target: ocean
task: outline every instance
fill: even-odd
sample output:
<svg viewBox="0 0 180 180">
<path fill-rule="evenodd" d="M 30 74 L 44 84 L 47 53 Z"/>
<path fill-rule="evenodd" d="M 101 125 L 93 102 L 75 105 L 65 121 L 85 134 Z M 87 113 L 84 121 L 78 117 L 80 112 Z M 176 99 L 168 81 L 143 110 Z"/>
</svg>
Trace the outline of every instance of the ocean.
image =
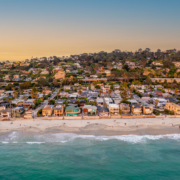
<svg viewBox="0 0 180 180">
<path fill-rule="evenodd" d="M 10 132 L 0 136 L 0 180 L 47 180 L 51 180 L 64 179 L 69 180 L 73 179 L 82 180 L 114 180 L 112 179 L 133 180 L 162 180 L 170 180 L 180 179 L 180 134 L 164 135 L 158 135 L 154 136 L 150 135 L 145 135 L 141 136 L 135 135 L 105 136 L 83 135 L 79 135 L 71 133 L 59 133 L 53 134 L 49 133 L 43 134 L 35 134 L 26 132 L 22 134 L 21 132 Z"/>
</svg>

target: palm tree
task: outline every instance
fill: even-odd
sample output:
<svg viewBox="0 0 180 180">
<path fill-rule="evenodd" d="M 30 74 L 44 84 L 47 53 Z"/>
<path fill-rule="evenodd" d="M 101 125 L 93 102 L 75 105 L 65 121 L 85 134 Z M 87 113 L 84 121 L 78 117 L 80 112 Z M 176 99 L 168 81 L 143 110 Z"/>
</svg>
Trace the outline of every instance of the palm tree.
<svg viewBox="0 0 180 180">
<path fill-rule="evenodd" d="M 134 89 L 133 87 L 130 87 L 130 96 L 132 99 L 132 93 Z"/>
<path fill-rule="evenodd" d="M 18 93 L 16 92 L 18 91 L 15 91 L 13 92 L 14 98 L 17 98 Z"/>
<path fill-rule="evenodd" d="M 108 92 L 110 98 L 112 92 L 111 88 Z"/>
<path fill-rule="evenodd" d="M 159 102 L 159 100 L 157 99 L 155 100 L 156 108 Z"/>
<path fill-rule="evenodd" d="M 78 92 L 79 96 L 83 93 L 82 92 L 80 89 Z"/>
<path fill-rule="evenodd" d="M 100 97 L 102 93 L 102 90 L 100 90 L 99 93 Z"/>
<path fill-rule="evenodd" d="M 178 89 L 176 88 L 175 88 L 175 95 L 176 97 L 178 93 Z"/>
</svg>

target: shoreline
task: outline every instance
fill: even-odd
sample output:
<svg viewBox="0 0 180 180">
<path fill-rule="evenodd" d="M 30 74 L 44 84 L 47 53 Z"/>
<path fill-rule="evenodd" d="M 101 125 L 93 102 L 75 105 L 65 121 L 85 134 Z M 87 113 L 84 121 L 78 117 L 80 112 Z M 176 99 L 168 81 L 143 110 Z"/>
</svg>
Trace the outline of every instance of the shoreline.
<svg viewBox="0 0 180 180">
<path fill-rule="evenodd" d="M 22 133 L 29 132 L 41 134 L 48 133 L 71 133 L 89 135 L 105 135 L 109 136 L 120 135 L 128 135 L 132 134 L 137 135 L 155 135 L 176 134 L 180 134 L 180 130 L 179 128 L 180 124 L 180 120 L 176 118 L 172 118 L 158 119 L 151 118 L 147 119 L 111 119 L 77 120 L 56 120 L 28 119 L 8 121 L 0 121 L 0 135 L 8 132 L 17 131 L 21 131 Z"/>
</svg>

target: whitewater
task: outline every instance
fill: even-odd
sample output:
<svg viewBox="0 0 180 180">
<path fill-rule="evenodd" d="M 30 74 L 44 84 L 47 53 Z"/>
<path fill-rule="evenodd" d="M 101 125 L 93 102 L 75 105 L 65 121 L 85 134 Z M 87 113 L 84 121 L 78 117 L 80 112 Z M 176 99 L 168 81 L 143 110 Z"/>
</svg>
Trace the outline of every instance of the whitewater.
<svg viewBox="0 0 180 180">
<path fill-rule="evenodd" d="M 144 179 L 150 180 L 155 179 L 179 179 L 180 175 L 180 164 L 179 160 L 180 156 L 180 134 L 154 135 L 123 135 L 109 136 L 83 135 L 72 133 L 47 133 L 41 134 L 29 132 L 13 131 L 0 136 L 0 180 L 15 179 L 25 179 L 29 180 L 50 179 L 87 179 L 91 180 L 108 179 L 131 179 L 135 180 Z"/>
</svg>

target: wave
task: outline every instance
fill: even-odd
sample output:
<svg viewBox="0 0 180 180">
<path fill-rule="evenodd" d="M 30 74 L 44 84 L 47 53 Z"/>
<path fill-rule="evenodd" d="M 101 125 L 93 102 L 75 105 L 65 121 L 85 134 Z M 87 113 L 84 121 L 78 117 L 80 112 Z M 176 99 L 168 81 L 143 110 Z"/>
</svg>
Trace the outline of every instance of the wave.
<svg viewBox="0 0 180 180">
<path fill-rule="evenodd" d="M 180 134 L 176 134 L 158 135 L 141 135 L 143 136 L 137 135 L 126 135 L 108 136 L 104 136 L 86 135 L 79 135 L 71 133 L 59 133 L 57 134 L 52 134 L 38 135 L 36 138 L 39 140 L 43 140 L 43 141 L 48 143 L 49 142 L 60 142 L 64 143 L 70 141 L 72 141 L 76 139 L 82 139 L 91 140 L 102 141 L 115 140 L 124 141 L 132 143 L 137 143 L 144 142 L 147 140 L 157 140 L 165 138 L 167 139 L 180 140 Z"/>
<path fill-rule="evenodd" d="M 44 142 L 25 142 L 28 144 L 42 144 L 46 142 Z"/>
<path fill-rule="evenodd" d="M 76 140 L 83 140 L 102 141 L 115 140 L 127 142 L 132 143 L 144 143 L 148 141 L 146 140 L 153 140 L 166 139 L 170 139 L 179 141 L 180 139 L 180 134 L 176 134 L 158 135 L 125 135 L 109 136 L 105 136 L 85 135 L 79 135 L 72 133 L 58 133 L 54 134 L 50 133 L 41 135 L 37 135 L 37 134 L 30 137 L 30 141 L 29 142 L 29 137 L 27 137 L 20 132 L 13 132 L 7 135 L 1 136 L 0 137 L 0 142 L 4 144 L 13 143 L 20 143 L 35 144 L 54 143 L 52 142 L 59 143 L 65 143 L 70 142 Z"/>
</svg>

